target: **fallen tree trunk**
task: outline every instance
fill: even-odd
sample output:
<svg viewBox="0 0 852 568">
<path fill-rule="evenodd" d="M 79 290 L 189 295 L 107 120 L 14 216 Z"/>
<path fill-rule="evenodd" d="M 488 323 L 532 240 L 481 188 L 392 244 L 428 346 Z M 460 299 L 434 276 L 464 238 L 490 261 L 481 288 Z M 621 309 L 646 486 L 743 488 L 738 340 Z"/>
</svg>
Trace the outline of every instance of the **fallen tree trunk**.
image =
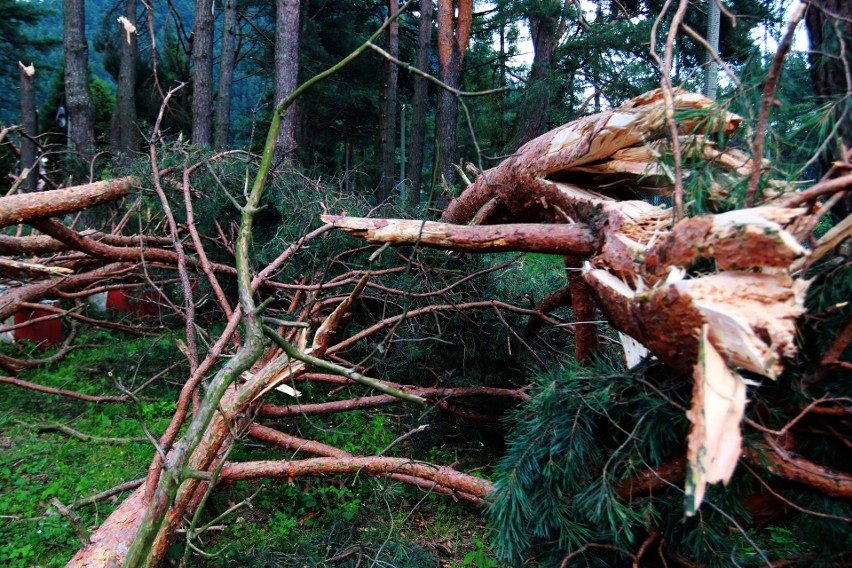
<svg viewBox="0 0 852 568">
<path fill-rule="evenodd" d="M 356 237 L 372 243 L 388 243 L 400 245 L 419 245 L 436 248 L 479 253 L 506 251 L 517 251 L 556 254 L 575 254 L 589 256 L 596 252 L 597 240 L 594 234 L 587 226 L 580 224 L 563 225 L 513 224 L 481 226 L 462 226 L 425 221 L 394 219 L 373 219 L 323 215 L 321 220 Z"/>
<path fill-rule="evenodd" d="M 643 193 L 672 194 L 672 176 L 656 158 L 664 148 L 666 101 L 660 89 L 631 100 L 618 108 L 569 123 L 532 140 L 496 167 L 481 173 L 448 207 L 440 220 L 461 226 L 440 225 L 440 238 L 417 238 L 413 228 L 427 223 L 413 222 L 404 226 L 393 220 L 329 219 L 334 225 L 371 242 L 404 243 L 462 250 L 488 250 L 489 240 L 472 240 L 469 234 L 489 234 L 485 226 L 475 230 L 465 224 L 547 221 L 556 224 L 535 226 L 538 235 L 583 223 L 597 249 L 580 252 L 568 236 L 566 262 L 576 269 L 569 283 L 577 325 L 595 320 L 596 310 L 584 289 L 589 287 L 612 327 L 640 343 L 676 371 L 693 374 L 696 384 L 689 418 L 694 426 L 689 440 L 688 515 L 699 508 L 706 484 L 729 479 L 740 454 L 739 422 L 746 404 L 745 385 L 734 369 L 742 368 L 775 379 L 796 353 L 795 319 L 803 313 L 807 282 L 787 275 L 808 253 L 786 228 L 807 212 L 802 209 L 771 205 L 683 219 L 673 226 L 672 210 L 638 199 Z M 678 125 L 684 152 L 714 163 L 723 173 L 725 184 L 712 184 L 706 197 L 711 207 L 725 208 L 726 184 L 748 177 L 750 158 L 738 150 L 716 149 L 713 136 L 733 134 L 742 119 L 720 110 L 718 119 L 703 122 L 698 111 Z M 677 91 L 674 102 L 677 111 L 710 109 L 714 103 L 700 95 Z M 588 359 L 595 350 L 589 324 L 576 339 L 577 358 Z M 769 196 L 780 203 L 785 186 L 776 183 Z M 557 251 L 559 237 L 553 237 L 549 251 Z M 525 242 L 514 242 L 517 250 L 530 250 Z"/>
<path fill-rule="evenodd" d="M 125 177 L 68 188 L 33 193 L 19 194 L 0 198 L 0 228 L 37 219 L 78 212 L 105 203 L 113 202 L 125 197 L 132 186 L 137 180 L 132 177 Z"/>
<path fill-rule="evenodd" d="M 222 468 L 221 480 L 232 480 L 264 478 L 283 478 L 287 479 L 307 475 L 316 475 L 325 476 L 333 474 L 341 475 L 362 472 L 369 475 L 382 477 L 395 474 L 400 474 L 430 481 L 445 487 L 460 491 L 482 499 L 486 498 L 493 489 L 493 485 L 487 480 L 477 477 L 460 473 L 452 468 L 438 467 L 413 461 L 407 458 L 371 457 L 352 457 L 348 458 L 317 458 L 293 461 L 271 461 L 236 463 L 228 463 Z"/>
</svg>

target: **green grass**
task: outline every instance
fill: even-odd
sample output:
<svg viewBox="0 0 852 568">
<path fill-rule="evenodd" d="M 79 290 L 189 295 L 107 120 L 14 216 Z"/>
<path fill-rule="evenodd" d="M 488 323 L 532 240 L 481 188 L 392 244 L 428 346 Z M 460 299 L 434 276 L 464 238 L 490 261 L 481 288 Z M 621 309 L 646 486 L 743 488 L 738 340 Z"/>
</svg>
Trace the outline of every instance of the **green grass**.
<svg viewBox="0 0 852 568">
<path fill-rule="evenodd" d="M 57 499 L 66 506 L 124 482 L 144 476 L 153 453 L 148 442 L 110 443 L 81 440 L 56 431 L 39 431 L 26 426 L 50 423 L 62 423 L 91 436 L 118 438 L 140 438 L 144 436 L 135 405 L 119 403 L 95 404 L 0 384 L 0 515 L 19 519 L 3 518 L 0 522 L 5 538 L 0 541 L 0 566 L 62 566 L 81 545 L 69 521 L 58 515 L 52 500 Z M 96 395 L 119 394 L 114 382 L 119 379 L 128 389 L 140 384 L 164 362 L 179 356 L 170 339 L 121 341 L 120 348 L 114 347 L 119 338 L 99 333 L 79 340 L 86 343 L 103 343 L 103 348 L 73 350 L 62 362 L 40 369 L 23 372 L 20 378 L 47 386 Z M 141 403 L 141 412 L 149 430 L 156 436 L 164 430 L 174 410 L 174 394 L 178 388 L 165 377 L 144 392 L 142 396 L 163 398 L 159 401 Z M 77 510 L 83 526 L 90 531 L 101 523 L 123 496 Z"/>
<path fill-rule="evenodd" d="M 487 532 L 480 512 L 438 495 L 429 495 L 415 488 L 359 474 L 336 478 L 315 478 L 239 483 L 216 490 L 202 516 L 203 524 L 259 490 L 250 507 L 239 509 L 219 522 L 225 529 L 206 533 L 193 543 L 212 557 L 194 553 L 189 558 L 189 566 L 321 566 L 337 555 L 336 566 L 355 566 L 375 557 L 394 566 L 495 566 L 488 550 Z M 175 408 L 175 400 L 186 369 L 182 365 L 144 390 L 143 396 L 155 399 L 136 405 L 119 403 L 95 404 L 0 384 L 0 517 L 0 529 L 6 537 L 0 541 L 0 566 L 63 566 L 81 545 L 70 521 L 55 513 L 54 497 L 66 506 L 145 474 L 153 452 L 148 442 L 112 443 L 81 440 L 56 431 L 41 431 L 25 426 L 60 422 L 93 437 L 138 438 L 145 436 L 138 415 L 156 437 L 164 430 Z M 48 386 L 97 395 L 118 394 L 116 382 L 133 389 L 172 362 L 183 360 L 171 338 L 130 340 L 100 332 L 79 339 L 79 343 L 100 344 L 99 348 L 75 350 L 57 364 L 22 373 L 20 378 Z M 379 452 L 414 426 L 406 408 L 398 406 L 329 416 L 289 419 L 285 422 L 293 434 L 330 444 L 360 456 Z M 387 454 L 446 464 L 457 462 L 459 471 L 478 469 L 477 475 L 487 476 L 491 452 L 473 432 L 459 433 L 458 424 L 431 412 L 422 418 L 431 425 L 426 431 L 393 447 Z M 294 454 L 244 441 L 235 444 L 229 460 L 292 459 Z M 94 530 L 128 494 L 75 510 L 88 532 Z M 325 387 L 300 386 L 312 403 L 326 400 Z M 183 556 L 185 545 L 180 535 L 169 555 L 177 561 Z M 19 355 L 17 346 L 1 346 L 6 353 Z"/>
</svg>

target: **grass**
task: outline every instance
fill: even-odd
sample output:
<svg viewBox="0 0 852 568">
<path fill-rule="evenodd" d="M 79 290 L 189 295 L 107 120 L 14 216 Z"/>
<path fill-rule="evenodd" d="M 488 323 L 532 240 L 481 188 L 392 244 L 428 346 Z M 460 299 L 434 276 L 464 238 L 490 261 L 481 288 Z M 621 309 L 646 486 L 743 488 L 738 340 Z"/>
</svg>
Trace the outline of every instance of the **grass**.
<svg viewBox="0 0 852 568">
<path fill-rule="evenodd" d="M 495 566 L 487 547 L 487 532 L 480 512 L 439 496 L 388 481 L 355 475 L 332 479 L 308 478 L 287 481 L 242 482 L 216 490 L 202 516 L 203 523 L 260 490 L 249 507 L 242 507 L 218 523 L 224 528 L 203 534 L 194 544 L 210 556 L 194 553 L 189 558 L 189 566 L 321 566 L 334 559 L 334 566 L 355 566 L 373 560 L 400 567 L 441 566 Z M 0 491 L 0 526 L 6 538 L 0 541 L 0 566 L 63 566 L 81 545 L 71 523 L 57 513 L 53 498 L 66 506 L 145 474 L 153 452 L 148 442 L 109 443 L 78 439 L 61 432 L 34 429 L 27 425 L 62 423 L 90 436 L 137 439 L 145 436 L 138 415 L 156 437 L 167 427 L 185 369 L 181 365 L 146 389 L 143 394 L 153 399 L 136 405 L 123 403 L 93 404 L 0 384 Z M 117 394 L 116 381 L 131 389 L 181 357 L 172 338 L 127 340 L 99 331 L 78 341 L 102 346 L 74 351 L 57 364 L 21 373 L 21 378 L 49 386 L 96 395 Z M 414 426 L 403 407 L 392 407 L 393 415 L 385 409 L 286 421 L 292 433 L 336 446 L 359 456 L 377 453 Z M 387 454 L 449 464 L 458 461 L 461 471 L 479 468 L 482 476 L 491 453 L 476 434 L 460 435 L 457 425 L 435 414 L 426 414 L 430 429 L 393 447 Z M 75 510 L 87 531 L 93 531 L 128 494 L 124 494 Z M 292 458 L 292 454 L 244 441 L 236 444 L 229 458 L 236 460 Z M 169 553 L 177 561 L 183 556 L 182 535 Z M 322 389 L 305 393 L 314 401 L 324 400 Z M 6 345 L 0 349 L 14 355 L 19 348 Z"/>
</svg>

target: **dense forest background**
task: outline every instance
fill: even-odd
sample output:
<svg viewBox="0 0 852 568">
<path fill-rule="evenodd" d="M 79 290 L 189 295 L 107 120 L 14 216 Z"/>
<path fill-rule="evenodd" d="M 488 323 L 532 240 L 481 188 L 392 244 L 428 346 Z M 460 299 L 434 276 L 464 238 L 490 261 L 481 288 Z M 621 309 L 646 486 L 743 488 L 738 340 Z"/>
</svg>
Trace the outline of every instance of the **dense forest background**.
<svg viewBox="0 0 852 568">
<path fill-rule="evenodd" d="M 653 18 L 663 4 L 617 3 L 585 6 L 582 10 L 556 2 L 502 2 L 477 4 L 471 15 L 469 42 L 464 48 L 460 88 L 470 92 L 504 89 L 493 95 L 467 99 L 471 124 L 459 127 L 457 157 L 491 166 L 525 140 L 586 113 L 609 109 L 656 86 L 660 80 L 647 50 Z M 383 170 L 392 172 L 399 192 L 400 161 L 409 166 L 406 178 L 419 183 L 425 195 L 440 178 L 435 169 L 435 124 L 440 88 L 428 83 L 425 105 L 415 111 L 416 76 L 403 70 L 396 76 L 393 130 L 381 135 L 388 111 L 384 109 L 388 76 L 380 55 L 371 53 L 349 65 L 332 80 L 303 99 L 294 111 L 299 163 L 321 175 L 347 178 L 357 192 L 370 194 Z M 135 83 L 135 110 L 141 134 L 152 128 L 165 90 L 181 82 L 187 86 L 175 95 L 164 116 L 163 131 L 192 138 L 194 4 L 187 0 L 139 6 Z M 227 144 L 229 148 L 260 149 L 276 92 L 274 67 L 276 27 L 275 5 L 268 3 L 237 2 L 233 70 Z M 9 21 L 21 37 L 4 44 L 5 59 L 0 117 L 4 125 L 16 123 L 19 113 L 16 61 L 34 62 L 39 131 L 61 133 L 55 118 L 64 99 L 62 27 L 62 1 L 23 3 L 29 13 L 20 25 Z M 298 82 L 333 65 L 369 37 L 387 14 L 386 2 L 298 2 Z M 96 139 L 103 145 L 109 140 L 110 118 L 115 108 L 122 33 L 115 19 L 124 12 L 123 4 L 85 4 L 85 32 Z M 781 30 L 785 8 L 776 3 L 739 0 L 731 9 L 744 16 L 734 28 L 726 19 L 720 25 L 720 56 L 739 69 L 759 76 Z M 702 91 L 706 53 L 699 44 L 683 39 L 678 42 L 673 69 L 674 80 L 688 90 Z M 397 53 L 402 62 L 417 63 L 420 19 L 415 5 L 400 17 Z M 219 95 L 222 54 L 223 6 L 216 5 L 212 31 L 211 117 Z M 437 32 L 433 28 L 425 56 L 425 71 L 441 78 Z M 789 75 L 791 111 L 810 97 L 808 81 L 796 81 Z M 806 73 L 806 55 L 798 51 L 786 64 L 801 77 Z M 391 137 L 393 168 L 382 163 L 380 139 Z M 698 30 L 707 27 L 696 10 L 689 25 Z M 145 27 L 150 16 L 154 36 Z M 455 178 L 451 167 L 440 172 Z M 723 89 L 733 86 L 723 78 Z M 528 35 L 534 29 L 538 43 Z M 418 175 L 410 170 L 420 164 Z"/>
<path fill-rule="evenodd" d="M 168 565 L 195 566 L 852 566 L 852 498 L 850 353 L 852 341 L 852 8 L 843 0 L 678 0 L 323 1 L 319 0 L 119 0 L 111 2 L 0 0 L 0 322 L 0 468 L 0 563 L 13 566 Z"/>
</svg>

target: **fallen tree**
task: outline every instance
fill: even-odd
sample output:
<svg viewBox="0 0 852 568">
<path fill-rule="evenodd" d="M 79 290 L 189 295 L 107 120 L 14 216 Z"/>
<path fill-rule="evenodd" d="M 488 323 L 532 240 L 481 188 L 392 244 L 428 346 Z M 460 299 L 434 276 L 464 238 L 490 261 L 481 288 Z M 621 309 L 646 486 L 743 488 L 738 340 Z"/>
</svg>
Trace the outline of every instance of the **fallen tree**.
<svg viewBox="0 0 852 568">
<path fill-rule="evenodd" d="M 761 206 L 685 218 L 674 224 L 671 209 L 634 198 L 649 187 L 658 195 L 670 195 L 675 189 L 671 174 L 656 160 L 654 151 L 664 144 L 665 100 L 661 89 L 632 100 L 615 109 L 564 125 L 530 142 L 495 168 L 482 172 L 448 207 L 441 219 L 449 224 L 419 223 L 393 220 L 323 217 L 335 226 L 372 243 L 411 244 L 480 252 L 505 249 L 501 236 L 523 228 L 524 235 L 556 235 L 549 251 L 571 255 L 570 265 L 582 268 L 582 279 L 571 280 L 572 304 L 579 324 L 596 320 L 585 293 L 587 287 L 611 325 L 677 371 L 692 374 L 695 386 L 689 418 L 693 425 L 689 439 L 688 514 L 694 514 L 702 502 L 706 484 L 729 480 L 741 453 L 740 425 L 746 406 L 746 387 L 740 373 L 744 370 L 775 379 L 796 355 L 795 320 L 803 314 L 808 281 L 790 275 L 809 252 L 794 238 L 793 224 L 806 222 L 808 209 L 785 205 L 785 185 L 772 182 Z M 676 112 L 693 111 L 690 118 L 677 124 L 687 153 L 697 153 L 720 166 L 731 186 L 750 172 L 750 159 L 738 150 L 717 149 L 714 140 L 734 133 L 743 119 L 724 111 L 714 111 L 712 102 L 699 95 L 677 91 L 674 98 Z M 592 323 L 577 326 L 577 360 L 590 360 L 597 332 Z M 732 198 L 729 188 L 714 184 L 706 189 L 710 209 L 723 210 Z M 582 238 L 596 244 L 584 250 L 575 236 L 581 226 L 589 233 Z M 532 238 L 529 243 L 516 245 L 518 250 L 541 250 Z M 543 225 L 503 225 L 498 223 L 544 221 Z M 833 183 L 838 191 L 847 184 Z"/>
<path fill-rule="evenodd" d="M 680 122 L 683 152 L 715 163 L 723 174 L 706 191 L 707 210 L 674 222 L 671 210 L 642 198 L 675 193 L 672 171 L 656 158 L 667 149 L 663 133 L 667 114 L 664 94 L 656 90 L 610 111 L 570 123 L 533 140 L 497 167 L 481 173 L 446 210 L 441 223 L 323 216 L 325 224 L 292 240 L 264 269 L 251 264 L 252 227 L 268 182 L 272 148 L 269 141 L 251 194 L 239 208 L 241 223 L 217 228 L 216 236 L 200 234 L 194 221 L 190 165 L 176 184 L 187 225 L 177 223 L 157 174 L 152 182 L 163 209 L 158 221 L 168 232 L 124 234 L 128 210 L 113 232 L 76 230 L 51 217 L 123 198 L 140 179 L 128 178 L 51 193 L 49 198 L 18 196 L 0 199 L 7 224 L 22 222 L 44 234 L 0 239 L 5 254 L 40 255 L 38 266 L 74 270 L 75 274 L 44 279 L 40 270 L 0 296 L 0 320 L 47 296 L 78 297 L 131 282 L 162 289 L 177 276 L 180 299 L 163 292 L 163 301 L 187 331 L 183 348 L 189 366 L 172 421 L 156 442 L 148 478 L 101 524 L 68 565 L 156 565 L 217 484 L 248 479 L 363 473 L 395 480 L 481 504 L 496 486 L 471 474 L 402 457 L 359 456 L 259 424 L 257 420 L 336 412 L 406 402 L 474 418 L 490 418 L 478 406 L 458 406 L 458 399 L 495 396 L 528 400 L 527 389 L 402 384 L 371 377 L 370 359 L 391 349 L 401 326 L 445 314 L 494 311 L 508 341 L 539 357 L 526 341 L 546 321 L 573 331 L 576 361 L 591 362 L 600 346 L 598 309 L 612 327 L 677 372 L 690 374 L 694 380 L 688 447 L 662 464 L 640 467 L 614 487 L 615 496 L 624 502 L 676 483 L 687 485 L 689 514 L 698 510 L 707 484 L 729 479 L 741 454 L 741 424 L 746 405 L 745 371 L 775 379 L 797 354 L 794 322 L 803 312 L 807 282 L 797 273 L 809 258 L 798 230 L 816 217 L 803 205 L 832 191 L 844 191 L 851 176 L 797 199 L 784 184 L 768 182 L 764 201 L 748 209 L 728 210 L 735 181 L 751 173 L 750 159 L 740 151 L 717 147 L 717 137 L 734 133 L 742 119 L 726 112 L 715 113 L 706 98 L 683 92 L 674 95 L 678 110 L 693 110 L 693 118 Z M 275 275 L 334 226 L 371 242 L 482 252 L 517 250 L 565 255 L 569 283 L 529 309 L 478 295 L 465 286 L 494 269 L 461 274 L 419 290 L 398 288 L 380 279 L 411 270 L 424 283 L 440 276 L 417 258 L 403 258 L 406 267 L 380 270 L 316 270 L 285 281 Z M 769 438 L 759 450 L 773 456 L 768 461 L 746 448 L 750 462 L 786 478 L 848 498 L 849 476 L 794 456 Z M 275 446 L 323 456 L 304 460 L 228 462 L 229 449 L 242 434 Z M 293 384 L 310 379 L 383 392 L 320 403 L 303 402 Z M 196 341 L 207 332 L 196 322 L 197 282 L 208 285 L 227 324 L 219 336 Z M 81 394 L 67 389 L 50 389 L 13 377 L 2 377 L 5 384 L 81 399 Z M 371 302 L 381 305 L 380 314 L 354 330 L 346 329 L 356 307 L 368 311 Z M 827 364 L 838 366 L 849 339 L 845 332 L 825 355 Z M 521 338 L 502 313 L 529 316 L 528 332 Z M 565 322 L 547 314 L 564 303 L 572 306 L 574 322 Z M 812 250 L 832 248 L 845 238 L 842 227 Z M 295 398 L 293 404 L 273 405 L 266 398 L 278 391 Z M 217 278 L 236 279 L 237 297 L 227 295 Z M 107 398 L 84 395 L 82 400 L 124 402 L 138 394 Z M 285 105 L 277 109 L 268 140 L 273 141 Z M 345 250 L 328 261 L 337 268 L 352 251 Z M 281 294 L 259 302 L 268 289 Z M 223 252 L 216 261 L 206 244 Z"/>
<path fill-rule="evenodd" d="M 723 211 L 731 193 L 712 186 L 709 212 L 685 218 L 673 225 L 671 210 L 638 198 L 652 176 L 656 196 L 673 192 L 665 172 L 643 148 L 658 143 L 664 117 L 660 93 L 651 93 L 609 112 L 569 124 L 531 142 L 497 168 L 483 172 L 446 210 L 442 223 L 322 216 L 323 226 L 291 244 L 252 279 L 247 263 L 251 221 L 244 219 L 236 244 L 219 232 L 219 242 L 243 263 L 235 268 L 206 259 L 203 239 L 195 239 L 186 259 L 169 248 L 176 230 L 165 236 L 76 231 L 44 216 L 32 216 L 26 222 L 46 235 L 6 238 L 7 251 L 57 256 L 39 259 L 47 266 L 73 267 L 77 274 L 28 283 L 8 290 L 0 303 L 0 317 L 49 294 L 81 294 L 129 280 L 146 280 L 150 269 L 191 272 L 210 282 L 236 276 L 241 292 L 238 308 L 224 295 L 217 303 L 228 316 L 226 328 L 197 359 L 187 350 L 191 373 L 184 384 L 172 423 L 159 440 L 147 480 L 104 521 L 68 565 L 77 566 L 126 561 L 125 551 L 134 550 L 130 563 L 157 563 L 163 558 L 186 518 L 192 518 L 215 486 L 243 479 L 364 474 L 387 478 L 479 504 L 496 489 L 490 482 L 457 471 L 396 457 L 358 456 L 259 424 L 258 420 L 341 412 L 403 402 L 428 405 L 472 419 L 486 418 L 478 407 L 457 406 L 458 399 L 495 396 L 526 400 L 529 393 L 522 389 L 424 387 L 374 379 L 346 356 L 352 349 L 418 318 L 476 310 L 495 310 L 529 316 L 530 337 L 542 322 L 564 324 L 546 314 L 561 304 L 573 306 L 576 360 L 591 360 L 599 346 L 598 309 L 609 324 L 676 371 L 693 375 L 694 385 L 688 451 L 622 480 L 614 492 L 626 502 L 676 483 L 687 485 L 689 513 L 698 509 L 707 484 L 729 479 L 741 454 L 741 423 L 747 399 L 743 371 L 776 378 L 796 353 L 794 321 L 802 312 L 807 282 L 794 275 L 809 253 L 793 235 L 811 212 L 782 191 L 782 185 L 755 208 Z M 349 334 L 341 332 L 355 307 L 373 301 L 368 293 L 427 300 L 462 288 L 484 270 L 417 294 L 380 282 L 400 271 L 345 271 L 333 277 L 282 283 L 272 278 L 279 269 L 335 226 L 371 242 L 478 252 L 517 250 L 566 255 L 569 284 L 530 309 L 487 298 L 410 307 L 372 322 Z M 847 475 L 790 455 L 788 450 L 768 444 L 745 450 L 751 464 L 821 490 L 834 483 L 833 495 L 846 497 Z M 364 385 L 384 393 L 318 403 L 268 404 L 266 397 L 279 390 L 298 398 L 294 382 L 331 380 L 316 371 L 337 373 L 336 385 Z M 707 159 L 718 159 L 729 176 L 745 175 L 748 161 L 739 152 L 719 150 L 707 140 L 714 134 L 733 132 L 740 119 L 731 115 L 710 125 L 698 122 L 683 123 L 683 135 L 699 145 Z M 325 456 L 302 460 L 235 463 L 227 461 L 229 447 L 244 433 L 267 444 Z M 253 295 L 267 286 L 288 291 L 283 303 L 268 307 L 264 330 Z M 195 292 L 183 282 L 172 308 L 189 330 L 195 330 L 194 314 L 181 309 Z M 700 109 L 710 103 L 695 95 L 680 93 L 675 100 L 685 108 Z M 50 390 L 10 377 L 5 383 L 75 397 L 74 391 Z M 241 338 L 235 335 L 247 312 L 256 321 Z M 250 218 L 259 206 L 258 196 L 242 210 Z M 274 341 L 264 349 L 258 327 Z M 349 294 L 317 297 L 341 287 Z M 198 387 L 213 374 L 203 399 Z M 225 366 L 218 365 L 224 354 L 237 354 Z"/>
</svg>

